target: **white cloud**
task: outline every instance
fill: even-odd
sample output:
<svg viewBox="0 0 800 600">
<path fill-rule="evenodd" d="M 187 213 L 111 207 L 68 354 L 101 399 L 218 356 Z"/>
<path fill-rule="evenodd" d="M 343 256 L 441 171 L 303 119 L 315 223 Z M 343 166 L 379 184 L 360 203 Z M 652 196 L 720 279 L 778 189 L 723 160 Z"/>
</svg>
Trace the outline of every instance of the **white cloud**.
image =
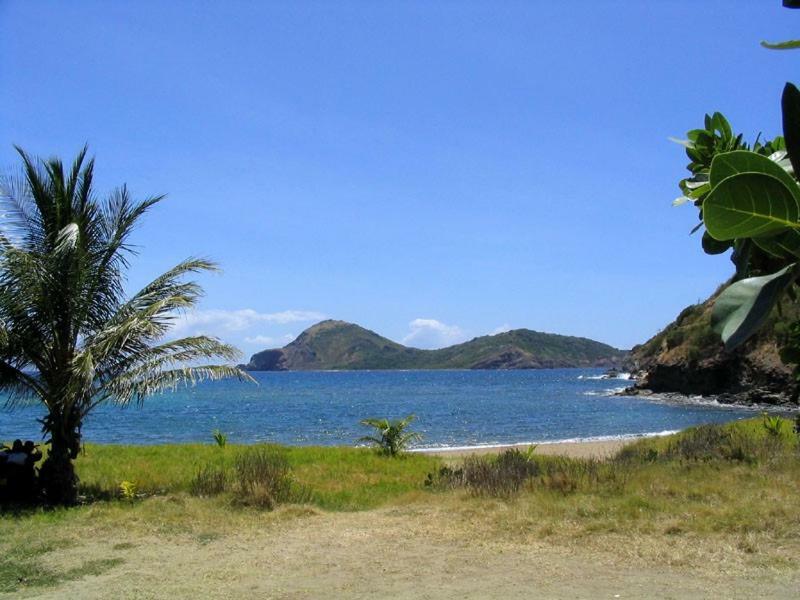
<svg viewBox="0 0 800 600">
<path fill-rule="evenodd" d="M 192 311 L 177 317 L 170 334 L 180 336 L 205 334 L 223 337 L 227 334 L 247 331 L 266 324 L 277 325 L 283 325 L 291 323 L 318 321 L 324 319 L 325 315 L 317 311 L 295 310 L 289 310 L 273 313 L 261 313 L 251 309 L 228 310 L 214 309 Z"/>
<path fill-rule="evenodd" d="M 491 331 L 488 335 L 495 335 L 509 331 L 513 328 L 508 324 L 504 324 L 497 327 Z"/>
<path fill-rule="evenodd" d="M 409 334 L 403 338 L 402 343 L 406 345 L 421 348 L 439 348 L 459 343 L 465 341 L 467 337 L 463 330 L 459 327 L 454 325 L 448 325 L 437 320 L 433 319 L 418 318 L 409 323 L 411 330 Z"/>
<path fill-rule="evenodd" d="M 293 334 L 284 334 L 286 335 L 278 336 L 258 335 L 251 337 L 245 337 L 243 342 L 264 348 L 272 348 L 281 347 L 293 341 L 297 336 Z"/>
</svg>

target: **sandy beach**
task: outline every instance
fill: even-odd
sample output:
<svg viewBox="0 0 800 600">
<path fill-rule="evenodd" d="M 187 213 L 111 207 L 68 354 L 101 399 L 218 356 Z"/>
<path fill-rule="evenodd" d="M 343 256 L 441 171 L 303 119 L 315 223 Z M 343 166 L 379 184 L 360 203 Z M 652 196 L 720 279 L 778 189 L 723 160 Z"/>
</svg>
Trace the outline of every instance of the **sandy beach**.
<svg viewBox="0 0 800 600">
<path fill-rule="evenodd" d="M 631 439 L 616 439 L 612 440 L 561 442 L 533 444 L 535 454 L 566 456 L 572 458 L 596 458 L 601 459 L 611 457 L 622 448 L 635 440 Z M 513 444 L 511 445 L 485 446 L 478 446 L 471 448 L 419 450 L 423 452 L 447 458 L 456 458 L 471 455 L 496 454 L 512 448 L 516 448 L 524 451 L 532 444 Z"/>
</svg>

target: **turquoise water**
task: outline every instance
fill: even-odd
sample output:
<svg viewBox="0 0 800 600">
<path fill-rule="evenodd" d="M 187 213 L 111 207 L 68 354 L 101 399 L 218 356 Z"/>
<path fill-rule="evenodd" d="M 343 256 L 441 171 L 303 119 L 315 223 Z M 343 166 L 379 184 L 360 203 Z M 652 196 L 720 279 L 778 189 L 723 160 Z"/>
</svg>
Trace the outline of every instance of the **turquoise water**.
<svg viewBox="0 0 800 600">
<path fill-rule="evenodd" d="M 150 398 L 143 407 L 100 407 L 86 420 L 83 439 L 100 443 L 151 444 L 173 442 L 211 442 L 211 432 L 217 428 L 228 434 L 230 442 L 268 441 L 286 444 L 353 445 L 358 437 L 369 432 L 357 422 L 366 417 L 401 417 L 414 412 L 418 418 L 413 428 L 425 436 L 419 447 L 450 447 L 629 436 L 677 430 L 700 423 L 723 422 L 759 414 L 751 409 L 671 402 L 667 400 L 612 396 L 613 390 L 626 386 L 627 381 L 598 379 L 599 369 L 555 369 L 523 371 L 442 371 L 274 372 L 253 373 L 259 385 L 230 381 L 207 383 Z M 39 407 L 27 407 L 0 411 L 0 439 L 39 438 Z"/>
</svg>

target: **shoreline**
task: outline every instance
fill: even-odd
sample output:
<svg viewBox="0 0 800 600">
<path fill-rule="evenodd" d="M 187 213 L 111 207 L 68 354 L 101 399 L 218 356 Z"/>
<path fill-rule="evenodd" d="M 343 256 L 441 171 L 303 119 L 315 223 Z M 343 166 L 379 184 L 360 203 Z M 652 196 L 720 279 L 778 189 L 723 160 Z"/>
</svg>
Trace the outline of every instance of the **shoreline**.
<svg viewBox="0 0 800 600">
<path fill-rule="evenodd" d="M 507 450 L 514 449 L 525 450 L 533 446 L 535 454 L 565 456 L 571 458 L 595 458 L 604 459 L 612 456 L 627 445 L 641 439 L 656 437 L 661 437 L 678 433 L 677 429 L 668 431 L 610 436 L 601 436 L 548 441 L 536 441 L 504 444 L 491 444 L 468 446 L 429 448 L 413 448 L 408 451 L 412 453 L 425 454 L 447 458 L 456 458 L 473 455 L 498 454 Z"/>
<path fill-rule="evenodd" d="M 800 404 L 784 403 L 765 403 L 746 400 L 746 396 L 740 396 L 736 394 L 724 393 L 711 395 L 689 394 L 678 392 L 656 392 L 646 388 L 640 388 L 633 385 L 614 392 L 611 396 L 639 398 L 646 401 L 661 402 L 675 405 L 696 406 L 707 406 L 707 407 L 751 410 L 755 412 L 765 412 L 783 414 L 794 414 L 800 411 Z"/>
</svg>

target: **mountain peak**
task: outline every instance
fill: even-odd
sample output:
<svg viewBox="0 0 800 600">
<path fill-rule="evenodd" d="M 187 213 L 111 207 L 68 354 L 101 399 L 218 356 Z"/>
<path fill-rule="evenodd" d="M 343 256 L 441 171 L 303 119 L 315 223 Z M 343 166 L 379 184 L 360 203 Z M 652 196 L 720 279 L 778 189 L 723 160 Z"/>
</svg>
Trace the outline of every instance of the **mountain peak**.
<svg viewBox="0 0 800 600">
<path fill-rule="evenodd" d="M 326 319 L 315 324 L 307 328 L 303 333 L 308 334 L 312 334 L 324 331 L 328 331 L 333 329 L 353 327 L 358 327 L 357 325 L 345 321 L 332 319 Z"/>
</svg>

